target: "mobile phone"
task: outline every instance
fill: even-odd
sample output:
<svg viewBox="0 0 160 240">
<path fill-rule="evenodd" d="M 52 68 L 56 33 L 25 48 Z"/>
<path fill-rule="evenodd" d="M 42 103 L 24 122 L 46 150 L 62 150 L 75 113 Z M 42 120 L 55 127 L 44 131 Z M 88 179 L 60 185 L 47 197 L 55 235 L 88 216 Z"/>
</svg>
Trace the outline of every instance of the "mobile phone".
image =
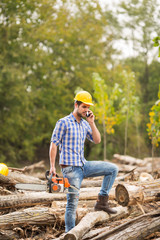
<svg viewBox="0 0 160 240">
<path fill-rule="evenodd" d="M 88 111 L 86 114 L 86 117 L 89 117 L 90 115 L 90 113 Z"/>
</svg>

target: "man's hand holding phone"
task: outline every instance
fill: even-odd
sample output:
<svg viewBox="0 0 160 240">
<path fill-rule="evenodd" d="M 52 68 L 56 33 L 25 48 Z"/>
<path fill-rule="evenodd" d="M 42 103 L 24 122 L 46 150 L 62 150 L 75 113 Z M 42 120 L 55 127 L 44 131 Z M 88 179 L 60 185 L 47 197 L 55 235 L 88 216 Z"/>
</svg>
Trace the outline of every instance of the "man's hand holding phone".
<svg viewBox="0 0 160 240">
<path fill-rule="evenodd" d="M 88 112 L 87 110 L 86 116 L 86 120 L 90 123 L 94 122 L 94 116 L 92 111 L 90 109 Z"/>
</svg>

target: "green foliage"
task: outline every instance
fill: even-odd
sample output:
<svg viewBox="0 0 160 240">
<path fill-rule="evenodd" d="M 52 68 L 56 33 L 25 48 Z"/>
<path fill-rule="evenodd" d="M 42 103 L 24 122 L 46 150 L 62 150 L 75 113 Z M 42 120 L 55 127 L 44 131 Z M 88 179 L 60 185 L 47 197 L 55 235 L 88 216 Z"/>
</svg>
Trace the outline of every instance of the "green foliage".
<svg viewBox="0 0 160 240">
<path fill-rule="evenodd" d="M 160 37 L 156 37 L 153 39 L 154 45 L 152 46 L 157 47 L 158 47 L 159 51 L 159 53 L 158 57 L 160 57 Z"/>
<path fill-rule="evenodd" d="M 103 125 L 103 134 L 104 156 L 104 161 L 106 158 L 107 153 L 106 155 L 107 149 L 106 151 L 107 142 L 106 133 L 109 134 L 114 134 L 114 126 L 118 124 L 119 124 L 120 120 L 118 110 L 118 106 L 119 98 L 121 94 L 122 91 L 117 83 L 116 82 L 112 89 L 107 86 L 104 80 L 105 79 L 102 79 L 98 73 L 94 73 L 93 76 L 93 81 L 94 87 L 93 85 L 94 91 L 94 97 L 96 101 L 95 103 L 94 110 L 95 113 L 99 123 Z"/>
<path fill-rule="evenodd" d="M 127 153 L 128 137 L 128 129 L 129 119 L 134 116 L 135 111 L 136 112 L 139 100 L 139 98 L 135 95 L 136 93 L 136 82 L 135 75 L 132 71 L 128 70 L 129 71 L 123 70 L 121 74 L 121 77 L 123 85 L 124 85 L 123 90 L 123 97 L 120 106 L 121 112 L 122 117 L 125 116 L 125 140 L 124 155 L 128 154 Z"/>
<path fill-rule="evenodd" d="M 119 27 L 117 13 L 100 7 L 98 0 L 89 1 L 85 0 L 54 1 L 48 0 L 13 0 L 0 0 L 0 7 L 0 123 L 0 161 L 15 165 L 29 161 L 36 161 L 44 156 L 48 159 L 48 151 L 51 134 L 57 120 L 71 112 L 73 108 L 74 93 L 78 86 L 83 89 L 95 94 L 94 98 L 98 107 L 95 108 L 100 130 L 104 129 L 103 123 L 105 123 L 105 130 L 107 134 L 107 153 L 111 157 L 114 151 L 121 152 L 124 147 L 123 141 L 127 117 L 129 119 L 128 132 L 128 151 L 131 155 L 136 137 L 134 130 L 133 114 L 138 100 L 136 96 L 137 88 L 141 88 L 139 92 L 142 112 L 139 116 L 138 125 L 141 121 L 141 141 L 145 138 L 144 125 L 150 108 L 154 103 L 160 76 L 159 63 L 154 61 L 149 63 L 151 52 L 153 48 L 151 37 L 153 33 L 159 35 L 158 14 L 156 0 L 132 1 L 134 0 L 123 1 L 121 10 L 127 21 Z M 118 38 L 132 41 L 135 57 L 127 59 L 124 66 L 125 72 L 116 66 L 119 58 L 114 57 L 119 55 L 120 48 L 114 49 L 113 44 Z M 87 157 L 91 159 L 93 157 L 102 158 L 102 151 L 103 147 L 101 144 L 96 147 L 87 143 Z M 95 76 L 103 87 L 96 85 L 97 93 L 100 92 L 100 96 L 96 95 L 95 87 L 92 78 L 93 71 L 100 74 Z M 133 30 L 131 35 L 124 34 L 123 29 Z M 158 47 L 159 39 L 155 38 L 154 43 Z M 145 142 L 142 150 L 146 152 L 147 146 Z M 134 82 L 134 72 L 138 82 Z M 131 71 L 127 69 L 126 64 L 130 67 Z M 105 117 L 103 121 L 102 113 Z"/>
<path fill-rule="evenodd" d="M 107 23 L 107 20 L 97 0 L 89 2 L 85 0 L 81 1 L 74 0 L 70 1 L 73 8 L 69 8 L 68 1 L 54 1 L 46 0 L 26 1 L 22 0 L 8 1 L 2 0 L 0 3 L 0 33 L 1 37 L 0 42 L 0 104 L 1 108 L 0 115 L 1 128 L 0 131 L 0 141 L 1 145 L 0 150 L 1 161 L 6 161 L 11 164 L 17 164 L 23 161 L 33 161 L 37 160 L 36 151 L 44 148 L 49 145 L 51 134 L 55 124 L 58 119 L 70 113 L 73 108 L 73 104 L 74 92 L 77 86 L 92 92 L 92 86 L 91 73 L 97 69 L 101 72 L 106 72 L 105 53 L 107 43 L 111 41 L 108 33 L 108 39 L 102 41 Z M 112 53 L 112 47 L 110 47 L 109 59 Z"/>
<path fill-rule="evenodd" d="M 122 92 L 122 90 L 116 82 L 112 89 L 110 88 L 105 84 L 104 79 L 102 79 L 98 73 L 94 73 L 93 75 L 94 93 L 94 97 L 96 101 L 95 104 L 95 108 L 94 110 L 96 114 L 98 120 L 100 124 L 104 123 L 106 130 L 107 133 L 109 134 L 113 134 L 114 132 L 114 125 L 118 124 L 120 121 L 120 117 L 118 111 L 118 106 L 119 98 Z"/>
<path fill-rule="evenodd" d="M 150 112 L 149 113 L 150 119 L 149 117 L 150 122 L 147 125 L 147 129 L 149 137 L 151 140 L 153 146 L 158 147 L 160 142 L 160 84 L 159 86 L 158 99 L 154 105 L 152 107 Z"/>
<path fill-rule="evenodd" d="M 135 109 L 137 108 L 139 100 L 138 96 L 136 96 L 136 80 L 134 72 L 133 72 L 130 70 L 124 70 L 120 73 L 120 77 L 122 82 L 123 96 L 120 105 L 120 110 L 122 114 L 121 114 L 124 119 L 126 119 L 126 116 L 130 117 L 134 115 Z"/>
</svg>

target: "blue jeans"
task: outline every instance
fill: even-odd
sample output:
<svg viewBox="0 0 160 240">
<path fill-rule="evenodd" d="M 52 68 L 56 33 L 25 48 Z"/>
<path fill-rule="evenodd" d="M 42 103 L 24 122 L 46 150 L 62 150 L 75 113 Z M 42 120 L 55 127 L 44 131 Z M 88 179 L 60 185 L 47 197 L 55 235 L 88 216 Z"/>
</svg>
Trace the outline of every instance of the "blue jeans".
<svg viewBox="0 0 160 240">
<path fill-rule="evenodd" d="M 101 176 L 105 175 L 104 176 L 104 177 L 100 191 L 99 195 L 103 195 L 104 196 L 109 195 L 109 191 L 110 191 L 117 175 L 118 171 L 118 169 L 116 165 L 109 162 L 99 161 L 87 161 L 82 167 L 76 166 L 69 166 L 61 169 L 64 177 L 68 178 L 70 184 L 78 189 L 80 189 L 83 178 Z M 67 232 L 73 228 L 75 226 L 76 212 L 77 207 L 79 198 L 79 191 L 70 187 L 69 190 L 70 193 L 67 194 L 67 202 L 65 216 L 65 232 Z"/>
</svg>

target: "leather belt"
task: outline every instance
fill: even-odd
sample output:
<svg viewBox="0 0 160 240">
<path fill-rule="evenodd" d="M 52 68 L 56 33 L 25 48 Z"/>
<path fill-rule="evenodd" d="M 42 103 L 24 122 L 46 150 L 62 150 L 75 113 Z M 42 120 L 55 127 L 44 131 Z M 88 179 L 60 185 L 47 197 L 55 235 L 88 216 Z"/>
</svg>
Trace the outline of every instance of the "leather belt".
<svg viewBox="0 0 160 240">
<path fill-rule="evenodd" d="M 61 165 L 60 164 L 61 168 L 65 168 L 71 166 L 69 165 Z"/>
</svg>

